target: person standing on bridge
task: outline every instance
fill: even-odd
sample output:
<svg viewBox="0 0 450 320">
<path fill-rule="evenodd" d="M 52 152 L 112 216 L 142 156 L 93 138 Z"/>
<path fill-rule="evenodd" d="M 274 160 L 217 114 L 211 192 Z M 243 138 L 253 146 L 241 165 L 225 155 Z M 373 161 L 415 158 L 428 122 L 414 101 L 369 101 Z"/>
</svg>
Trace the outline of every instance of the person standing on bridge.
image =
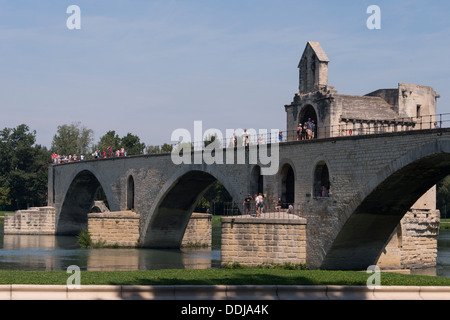
<svg viewBox="0 0 450 320">
<path fill-rule="evenodd" d="M 257 203 L 256 201 L 257 209 L 257 216 L 260 216 L 263 212 L 263 206 L 264 200 L 262 194 L 263 193 L 259 193 L 259 195 L 257 197 Z"/>
<path fill-rule="evenodd" d="M 300 123 L 299 122 L 297 129 L 296 134 L 297 132 L 297 141 L 301 140 L 302 136 L 302 127 Z"/>
<path fill-rule="evenodd" d="M 307 127 L 307 131 L 306 129 L 307 135 L 307 139 L 309 140 L 313 139 L 313 134 L 314 130 L 313 132 L 315 126 L 313 122 L 312 123 L 311 118 L 309 118 L 307 124 L 306 122 Z"/>
<path fill-rule="evenodd" d="M 237 146 L 237 137 L 235 133 L 233 133 L 232 138 L 233 148 L 236 148 Z"/>
<path fill-rule="evenodd" d="M 250 135 L 247 131 L 247 129 L 244 129 L 243 138 L 243 146 L 246 147 L 244 146 L 249 146 L 250 144 Z"/>
<path fill-rule="evenodd" d="M 248 194 L 248 195 L 244 200 L 243 204 L 245 208 L 246 214 L 249 215 L 250 213 L 251 203 L 253 199 L 252 198 L 250 194 Z"/>
<path fill-rule="evenodd" d="M 312 120 L 312 139 L 316 138 L 316 125 L 314 120 Z"/>
</svg>

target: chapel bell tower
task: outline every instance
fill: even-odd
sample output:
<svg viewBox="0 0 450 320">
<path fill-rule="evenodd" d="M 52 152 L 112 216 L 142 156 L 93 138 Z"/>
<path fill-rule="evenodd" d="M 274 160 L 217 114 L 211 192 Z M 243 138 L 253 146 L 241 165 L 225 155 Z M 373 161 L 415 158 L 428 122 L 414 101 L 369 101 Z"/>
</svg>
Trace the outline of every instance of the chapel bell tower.
<svg viewBox="0 0 450 320">
<path fill-rule="evenodd" d="M 299 93 L 303 94 L 322 90 L 328 86 L 328 65 L 329 59 L 318 42 L 309 41 L 307 44 L 302 56 L 298 65 L 299 71 Z"/>
</svg>

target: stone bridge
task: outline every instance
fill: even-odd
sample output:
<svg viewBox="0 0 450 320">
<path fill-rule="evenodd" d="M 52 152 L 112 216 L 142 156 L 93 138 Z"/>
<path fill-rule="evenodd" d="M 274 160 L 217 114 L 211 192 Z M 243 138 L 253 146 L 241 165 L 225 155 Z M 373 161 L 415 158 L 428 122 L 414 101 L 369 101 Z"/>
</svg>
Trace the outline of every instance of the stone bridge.
<svg viewBox="0 0 450 320">
<path fill-rule="evenodd" d="M 427 129 L 410 131 L 287 142 L 269 145 L 273 152 L 278 151 L 277 173 L 269 175 L 261 175 L 261 170 L 264 166 L 258 158 L 256 163 L 248 160 L 252 149 L 261 146 L 245 147 L 245 164 L 230 164 L 224 160 L 222 164 L 174 164 L 170 154 L 161 154 L 94 160 L 49 166 L 48 203 L 56 209 L 56 234 L 76 234 L 87 225 L 87 215 L 92 204 L 97 190 L 101 186 L 104 192 L 111 212 L 131 209 L 140 214 L 140 242 L 143 247 L 163 248 L 175 248 L 179 247 L 192 211 L 205 190 L 216 180 L 221 182 L 237 204 L 241 204 L 247 193 L 263 192 L 267 203 L 273 204 L 279 196 L 288 202 L 292 202 L 307 220 L 306 260 L 310 267 L 329 269 L 364 269 L 377 262 L 382 250 L 403 216 L 415 202 L 440 180 L 450 173 L 450 129 Z M 326 197 L 318 196 L 321 185 L 326 185 L 330 195 Z M 238 158 L 239 149 L 226 149 L 227 154 Z"/>
</svg>

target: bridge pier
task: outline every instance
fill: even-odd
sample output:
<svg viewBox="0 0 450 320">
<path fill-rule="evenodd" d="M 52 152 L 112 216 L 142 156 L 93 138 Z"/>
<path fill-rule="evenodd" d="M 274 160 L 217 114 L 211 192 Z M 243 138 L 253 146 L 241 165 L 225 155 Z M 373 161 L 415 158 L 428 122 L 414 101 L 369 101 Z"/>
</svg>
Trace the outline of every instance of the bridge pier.
<svg viewBox="0 0 450 320">
<path fill-rule="evenodd" d="M 222 266 L 231 263 L 237 263 L 250 266 L 255 266 L 265 264 L 280 264 L 289 263 L 302 265 L 306 263 L 306 219 L 290 214 L 289 213 L 263 213 L 261 217 L 241 216 L 224 217 L 221 219 L 222 225 L 222 235 L 221 258 Z"/>
</svg>

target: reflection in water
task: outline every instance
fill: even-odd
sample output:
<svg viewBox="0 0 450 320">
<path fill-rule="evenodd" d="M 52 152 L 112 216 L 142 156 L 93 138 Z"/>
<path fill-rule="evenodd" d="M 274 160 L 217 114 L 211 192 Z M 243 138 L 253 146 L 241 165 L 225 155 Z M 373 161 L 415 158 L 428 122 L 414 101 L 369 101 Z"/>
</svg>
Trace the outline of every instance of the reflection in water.
<svg viewBox="0 0 450 320">
<path fill-rule="evenodd" d="M 80 249 L 75 237 L 44 235 L 4 235 L 1 227 L 0 232 L 0 269 L 35 270 L 66 270 L 69 265 L 78 265 L 82 270 L 99 271 L 128 270 L 173 269 L 197 269 L 216 268 L 220 266 L 220 244 L 213 240 L 213 249 L 183 249 L 177 250 L 120 248 L 116 249 Z M 420 270 L 414 270 L 410 273 L 446 277 L 450 277 L 450 230 L 441 230 L 438 239 L 438 255 L 436 268 L 432 268 Z"/>
<path fill-rule="evenodd" d="M 438 241 L 438 251 L 436 271 L 436 275 L 443 277 L 450 277 L 450 230 L 440 230 Z"/>
<path fill-rule="evenodd" d="M 179 269 L 212 268 L 219 266 L 220 253 L 216 250 L 206 249 L 184 249 L 176 250 L 124 248 L 112 249 L 105 248 L 99 249 L 81 249 L 76 242 L 76 237 L 44 235 L 3 235 L 3 249 L 0 249 L 0 269 L 41 270 L 66 270 L 69 265 L 78 265 L 82 270 L 99 271 L 128 270 L 142 270 L 174 268 Z"/>
</svg>

